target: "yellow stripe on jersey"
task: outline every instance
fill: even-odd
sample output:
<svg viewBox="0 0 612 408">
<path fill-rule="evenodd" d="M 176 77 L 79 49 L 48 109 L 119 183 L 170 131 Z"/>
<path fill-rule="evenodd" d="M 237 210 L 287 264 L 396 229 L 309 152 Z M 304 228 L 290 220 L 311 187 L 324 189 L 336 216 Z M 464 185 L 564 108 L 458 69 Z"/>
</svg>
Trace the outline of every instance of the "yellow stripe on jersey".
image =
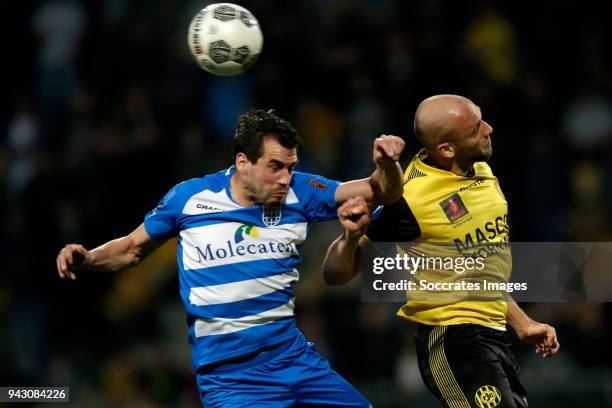
<svg viewBox="0 0 612 408">
<path fill-rule="evenodd" d="M 447 326 L 435 326 L 429 334 L 428 348 L 429 352 L 429 363 L 434 380 L 444 399 L 450 408 L 470 408 L 470 405 L 465 395 L 459 385 L 454 375 L 446 357 L 444 349 L 444 334 L 446 330 Z"/>
</svg>

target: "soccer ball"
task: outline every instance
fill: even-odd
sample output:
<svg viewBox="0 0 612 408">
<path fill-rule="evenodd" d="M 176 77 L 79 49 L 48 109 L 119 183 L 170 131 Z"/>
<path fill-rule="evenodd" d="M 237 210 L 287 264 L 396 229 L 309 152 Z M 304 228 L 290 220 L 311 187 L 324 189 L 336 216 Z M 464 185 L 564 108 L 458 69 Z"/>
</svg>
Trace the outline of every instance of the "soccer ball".
<svg viewBox="0 0 612 408">
<path fill-rule="evenodd" d="M 252 66 L 257 59 L 262 49 L 263 43 L 263 36 L 257 20 L 246 8 L 230 3 L 216 3 L 208 6 L 200 11 L 193 19 L 190 25 L 188 35 L 188 43 L 191 53 L 201 68 L 213 74 L 223 76 L 231 76 L 240 74 Z"/>
</svg>

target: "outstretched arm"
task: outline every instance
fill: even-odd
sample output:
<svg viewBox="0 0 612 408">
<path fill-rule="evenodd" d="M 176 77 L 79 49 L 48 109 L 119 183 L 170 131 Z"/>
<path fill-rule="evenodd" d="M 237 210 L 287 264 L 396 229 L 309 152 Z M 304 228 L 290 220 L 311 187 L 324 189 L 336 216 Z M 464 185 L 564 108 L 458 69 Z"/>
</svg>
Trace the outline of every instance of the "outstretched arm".
<svg viewBox="0 0 612 408">
<path fill-rule="evenodd" d="M 370 216 L 368 207 L 362 196 L 348 199 L 338 210 L 338 215 L 344 230 L 343 234 L 334 241 L 329 248 L 324 263 L 323 268 L 324 280 L 329 285 L 341 285 L 347 282 L 360 272 L 357 266 L 359 261 L 360 247 L 365 241 L 364 235 L 370 222 Z"/>
<path fill-rule="evenodd" d="M 404 140 L 396 136 L 383 135 L 375 140 L 373 146 L 373 160 L 376 166 L 375 170 L 369 178 L 351 181 L 341 184 L 337 189 L 335 195 L 335 201 L 340 204 L 352 197 L 360 196 L 364 198 L 372 209 L 380 204 L 391 204 L 398 200 L 402 194 L 403 182 L 403 171 L 398 161 L 405 145 Z"/>
<path fill-rule="evenodd" d="M 550 325 L 537 322 L 528 317 L 524 311 L 518 306 L 514 300 L 508 301 L 507 320 L 511 327 L 512 326 L 521 340 L 526 342 L 535 344 L 536 348 L 536 354 L 541 354 L 544 359 L 557 353 L 560 348 L 560 344 L 557 339 L 556 330 Z"/>
<path fill-rule="evenodd" d="M 75 271 L 84 270 L 111 271 L 116 271 L 128 266 L 136 265 L 163 243 L 163 241 L 153 241 L 146 231 L 143 224 L 142 224 L 128 235 L 108 242 L 92 250 L 88 250 L 79 244 L 69 244 L 62 248 L 56 259 L 56 264 L 59 276 L 63 278 L 67 277 L 72 279 L 76 279 Z"/>
</svg>

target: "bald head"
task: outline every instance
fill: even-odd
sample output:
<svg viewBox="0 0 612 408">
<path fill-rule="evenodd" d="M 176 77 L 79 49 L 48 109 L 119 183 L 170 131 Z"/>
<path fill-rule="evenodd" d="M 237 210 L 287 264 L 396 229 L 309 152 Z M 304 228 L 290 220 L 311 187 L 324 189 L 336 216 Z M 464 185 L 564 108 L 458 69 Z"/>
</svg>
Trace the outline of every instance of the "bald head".
<svg viewBox="0 0 612 408">
<path fill-rule="evenodd" d="M 466 174 L 474 162 L 488 160 L 492 154 L 491 136 L 493 129 L 487 122 L 482 119 L 480 108 L 467 98 L 455 95 L 437 95 L 426 99 L 420 103 L 415 114 L 414 130 L 417 137 L 422 143 L 426 150 L 428 159 L 441 168 L 450 170 L 459 174 Z"/>
<path fill-rule="evenodd" d="M 420 103 L 415 113 L 414 130 L 417 137 L 428 151 L 434 150 L 439 143 L 450 142 L 465 128 L 465 122 L 475 115 L 478 109 L 470 100 L 464 97 L 456 95 L 438 95 L 427 98 Z"/>
</svg>

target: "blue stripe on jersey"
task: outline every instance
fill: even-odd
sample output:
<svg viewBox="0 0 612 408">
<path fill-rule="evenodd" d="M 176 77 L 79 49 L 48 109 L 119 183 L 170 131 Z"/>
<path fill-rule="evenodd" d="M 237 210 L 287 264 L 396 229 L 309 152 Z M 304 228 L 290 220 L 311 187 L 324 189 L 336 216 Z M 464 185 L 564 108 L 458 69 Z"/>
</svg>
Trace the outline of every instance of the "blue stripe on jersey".
<svg viewBox="0 0 612 408">
<path fill-rule="evenodd" d="M 207 319 L 214 318 L 237 318 L 254 315 L 280 306 L 288 303 L 293 296 L 295 282 L 288 287 L 268 294 L 253 298 L 234 302 L 220 304 L 199 306 L 189 304 L 189 298 L 185 302 L 187 312 L 194 316 Z"/>
<path fill-rule="evenodd" d="M 229 222 L 234 222 L 252 225 L 259 227 L 265 227 L 261 215 L 261 207 L 252 207 L 232 210 L 223 213 L 222 217 L 217 213 L 204 214 L 191 216 L 182 221 L 181 229 L 188 229 L 207 225 L 211 225 Z M 282 208 L 282 218 L 278 225 L 306 222 L 304 215 L 303 210 L 294 205 L 284 205 Z"/>
<path fill-rule="evenodd" d="M 289 317 L 270 323 L 251 328 L 238 332 L 213 336 L 199 337 L 195 337 L 193 322 L 190 322 L 190 334 L 189 339 L 192 346 L 192 363 L 195 370 L 202 366 L 257 351 L 265 347 L 269 347 L 295 337 L 299 334 L 294 317 Z M 235 352 L 239 349 L 239 353 Z"/>
</svg>

